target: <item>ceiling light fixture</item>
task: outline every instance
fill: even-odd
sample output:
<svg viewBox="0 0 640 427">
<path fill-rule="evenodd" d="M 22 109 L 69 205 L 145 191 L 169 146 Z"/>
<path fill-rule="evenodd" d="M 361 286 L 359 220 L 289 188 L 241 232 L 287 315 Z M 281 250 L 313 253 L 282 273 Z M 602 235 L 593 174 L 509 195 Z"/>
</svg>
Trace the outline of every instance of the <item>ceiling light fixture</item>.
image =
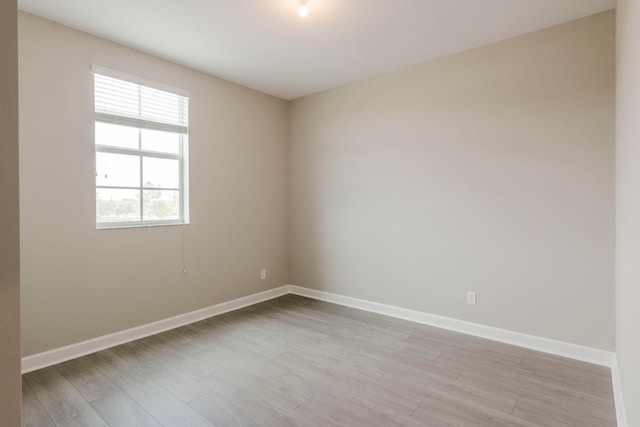
<svg viewBox="0 0 640 427">
<path fill-rule="evenodd" d="M 305 17 L 308 15 L 309 11 L 309 10 L 307 6 L 307 1 L 305 0 L 300 0 L 299 4 L 298 13 L 301 17 Z"/>
</svg>

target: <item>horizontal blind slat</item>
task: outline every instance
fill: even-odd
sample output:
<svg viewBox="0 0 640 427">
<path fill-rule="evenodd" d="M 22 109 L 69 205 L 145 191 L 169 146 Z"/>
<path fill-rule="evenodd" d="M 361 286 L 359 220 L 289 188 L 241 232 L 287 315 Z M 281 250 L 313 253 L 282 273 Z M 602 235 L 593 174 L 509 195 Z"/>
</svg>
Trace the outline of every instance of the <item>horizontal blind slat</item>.
<svg viewBox="0 0 640 427">
<path fill-rule="evenodd" d="M 114 115 L 106 113 L 95 113 L 95 121 L 126 126 L 170 132 L 186 135 L 188 134 L 188 127 L 184 126 L 163 123 L 118 115 Z"/>
</svg>

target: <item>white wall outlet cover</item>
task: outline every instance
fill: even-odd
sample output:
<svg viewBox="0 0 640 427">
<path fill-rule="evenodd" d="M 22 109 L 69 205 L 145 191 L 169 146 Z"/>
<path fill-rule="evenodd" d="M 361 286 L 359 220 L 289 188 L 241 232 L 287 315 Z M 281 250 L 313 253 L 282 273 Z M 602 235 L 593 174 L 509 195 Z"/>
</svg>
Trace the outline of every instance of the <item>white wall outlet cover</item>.
<svg viewBox="0 0 640 427">
<path fill-rule="evenodd" d="M 476 305 L 477 301 L 476 294 L 476 292 L 472 291 L 468 291 L 467 294 L 467 303 L 469 304 Z"/>
</svg>

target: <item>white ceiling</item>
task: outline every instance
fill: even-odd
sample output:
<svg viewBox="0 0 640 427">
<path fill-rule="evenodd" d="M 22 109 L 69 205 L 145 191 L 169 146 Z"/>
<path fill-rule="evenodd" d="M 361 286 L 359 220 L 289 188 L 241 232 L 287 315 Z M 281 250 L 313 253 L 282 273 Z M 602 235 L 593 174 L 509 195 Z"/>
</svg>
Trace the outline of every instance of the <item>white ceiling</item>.
<svg viewBox="0 0 640 427">
<path fill-rule="evenodd" d="M 20 9 L 245 86 L 289 100 L 376 75 L 614 8 L 617 0 L 308 0 L 309 14 L 305 19 L 297 15 L 297 0 L 18 0 Z"/>
</svg>

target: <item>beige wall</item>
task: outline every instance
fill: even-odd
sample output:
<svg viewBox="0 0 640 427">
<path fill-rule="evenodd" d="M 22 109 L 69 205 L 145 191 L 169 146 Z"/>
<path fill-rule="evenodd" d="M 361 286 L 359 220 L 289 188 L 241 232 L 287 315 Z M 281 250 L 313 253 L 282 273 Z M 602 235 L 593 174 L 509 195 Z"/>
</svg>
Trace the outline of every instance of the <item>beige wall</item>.
<svg viewBox="0 0 640 427">
<path fill-rule="evenodd" d="M 616 152 L 616 278 L 616 349 L 627 411 L 629 426 L 640 426 L 640 344 L 640 312 L 637 307 L 637 302 L 640 298 L 640 162 L 640 74 L 640 3 L 632 0 L 619 0 L 617 10 L 617 55 Z"/>
<path fill-rule="evenodd" d="M 15 427 L 21 425 L 20 335 L 20 279 L 19 219 L 18 154 L 18 95 L 17 6 L 15 0 L 0 0 L 0 87 L 0 426 Z"/>
<path fill-rule="evenodd" d="M 614 69 L 613 12 L 609 12 L 294 101 L 288 110 L 285 102 L 26 14 L 20 14 L 21 190 L 24 356 L 157 320 L 288 283 L 305 286 L 604 349 L 614 349 L 613 175 Z M 191 226 L 182 226 L 96 231 L 94 222 L 92 80 L 89 66 L 93 63 L 191 90 Z M 478 291 L 478 306 L 465 303 L 466 290 Z M 269 270 L 268 281 L 258 280 L 261 267 Z M 290 198 L 287 219 L 287 155 Z M 182 275 L 183 253 L 189 273 Z"/>
<path fill-rule="evenodd" d="M 287 280 L 286 221 L 286 102 L 161 60 L 21 12 L 19 19 L 21 166 L 22 312 L 23 356 L 118 331 L 286 284 Z M 95 207 L 93 127 L 93 80 L 90 64 L 97 64 L 190 91 L 190 226 L 178 226 L 95 231 Z M 259 280 L 260 268 L 268 269 L 268 280 Z M 181 274 L 183 253 L 189 274 Z"/>
<path fill-rule="evenodd" d="M 291 217 L 290 278 L 294 284 L 583 345 L 614 350 L 614 13 L 608 12 L 293 101 L 290 113 L 290 181 Z M 478 291 L 478 306 L 466 305 L 466 290 Z"/>
</svg>

